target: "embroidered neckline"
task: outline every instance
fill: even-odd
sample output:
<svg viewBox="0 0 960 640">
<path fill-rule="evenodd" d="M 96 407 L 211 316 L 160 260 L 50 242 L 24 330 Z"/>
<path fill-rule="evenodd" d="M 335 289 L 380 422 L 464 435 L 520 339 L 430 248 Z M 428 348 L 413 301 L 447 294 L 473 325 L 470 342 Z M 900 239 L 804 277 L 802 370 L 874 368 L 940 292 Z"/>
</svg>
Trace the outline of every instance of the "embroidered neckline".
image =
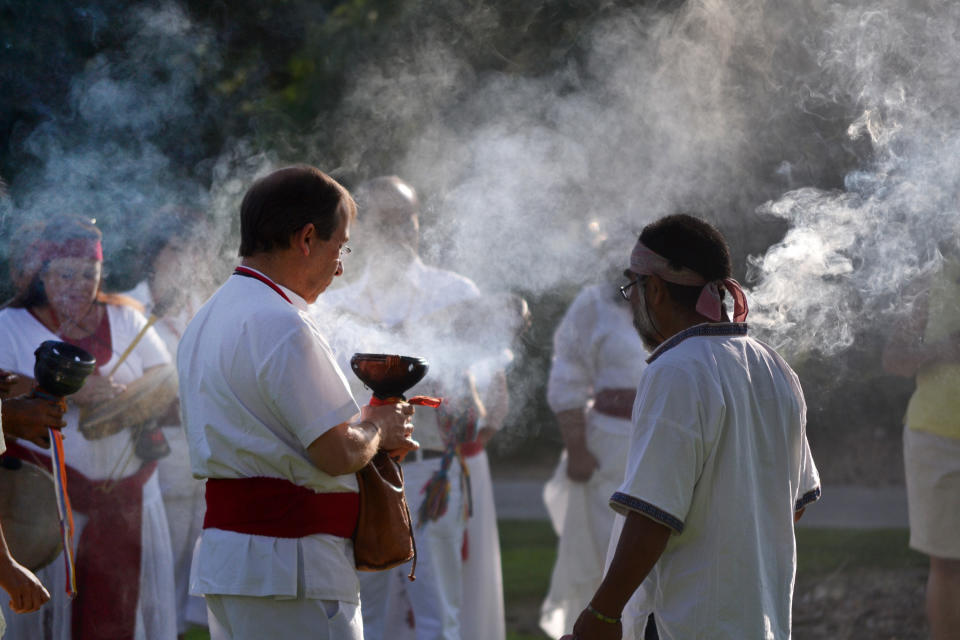
<svg viewBox="0 0 960 640">
<path fill-rule="evenodd" d="M 677 333 L 659 345 L 655 351 L 645 361 L 650 364 L 664 353 L 690 337 L 705 336 L 742 336 L 748 334 L 748 323 L 707 323 L 696 325 Z"/>
</svg>

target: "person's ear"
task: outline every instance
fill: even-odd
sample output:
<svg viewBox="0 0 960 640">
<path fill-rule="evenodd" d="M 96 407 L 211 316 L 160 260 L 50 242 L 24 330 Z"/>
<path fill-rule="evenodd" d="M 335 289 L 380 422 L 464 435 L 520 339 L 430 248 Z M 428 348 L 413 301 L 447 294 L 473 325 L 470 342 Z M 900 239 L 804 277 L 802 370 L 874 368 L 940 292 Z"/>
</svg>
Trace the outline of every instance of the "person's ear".
<svg viewBox="0 0 960 640">
<path fill-rule="evenodd" d="M 648 304 L 659 306 L 669 299 L 669 293 L 663 280 L 657 274 L 653 274 L 648 278 L 647 295 Z"/>
<path fill-rule="evenodd" d="M 312 223 L 308 223 L 294 233 L 292 245 L 302 256 L 309 256 L 312 249 L 315 248 L 317 239 L 316 229 Z"/>
</svg>

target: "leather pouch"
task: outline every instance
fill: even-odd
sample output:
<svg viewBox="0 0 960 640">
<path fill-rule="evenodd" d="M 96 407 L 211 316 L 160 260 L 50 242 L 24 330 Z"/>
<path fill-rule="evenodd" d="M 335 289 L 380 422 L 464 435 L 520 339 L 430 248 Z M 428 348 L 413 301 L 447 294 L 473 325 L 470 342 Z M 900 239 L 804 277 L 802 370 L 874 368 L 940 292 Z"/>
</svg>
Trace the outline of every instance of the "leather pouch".
<svg viewBox="0 0 960 640">
<path fill-rule="evenodd" d="M 353 538 L 356 569 L 363 571 L 384 571 L 414 559 L 408 578 L 413 581 L 416 564 L 416 550 L 410 514 L 403 490 L 403 475 L 399 464 L 384 451 L 380 451 L 363 469 L 356 473 L 359 486 L 360 507 L 357 528 Z"/>
</svg>

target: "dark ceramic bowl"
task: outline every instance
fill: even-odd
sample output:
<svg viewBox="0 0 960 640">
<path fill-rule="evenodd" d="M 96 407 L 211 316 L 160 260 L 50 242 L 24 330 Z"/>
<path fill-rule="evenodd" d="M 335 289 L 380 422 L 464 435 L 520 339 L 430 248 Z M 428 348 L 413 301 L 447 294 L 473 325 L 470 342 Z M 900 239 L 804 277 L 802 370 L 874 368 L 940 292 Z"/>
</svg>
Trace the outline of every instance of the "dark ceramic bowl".
<svg viewBox="0 0 960 640">
<path fill-rule="evenodd" d="M 350 362 L 352 369 L 359 379 L 373 392 L 374 396 L 380 399 L 403 397 L 404 393 L 419 382 L 427 373 L 429 366 L 428 362 L 421 358 L 397 355 L 362 353 L 355 353 Z"/>
<path fill-rule="evenodd" d="M 50 340 L 42 343 L 34 353 L 35 357 L 34 376 L 40 389 L 52 395 L 62 397 L 75 393 L 83 386 L 85 379 L 96 369 L 96 360 L 92 355 L 83 349 L 64 342 Z"/>
</svg>

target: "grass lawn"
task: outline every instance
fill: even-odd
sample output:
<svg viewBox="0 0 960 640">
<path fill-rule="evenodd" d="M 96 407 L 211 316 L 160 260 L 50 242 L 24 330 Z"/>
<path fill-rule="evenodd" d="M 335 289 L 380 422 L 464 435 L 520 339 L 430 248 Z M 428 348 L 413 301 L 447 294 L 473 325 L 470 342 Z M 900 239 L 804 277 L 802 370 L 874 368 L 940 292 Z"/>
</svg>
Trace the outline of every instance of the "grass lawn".
<svg viewBox="0 0 960 640">
<path fill-rule="evenodd" d="M 547 637 L 538 629 L 539 607 L 548 587 L 555 554 L 556 537 L 547 521 L 500 521 L 500 530 L 508 640 L 542 640 Z M 810 579 L 860 568 L 893 569 L 922 568 L 927 563 L 925 558 L 907 548 L 907 530 L 846 530 L 801 528 L 797 530 L 798 550 L 798 580 Z M 206 632 L 197 630 L 187 634 L 187 640 L 209 640 Z"/>
<path fill-rule="evenodd" d="M 506 613 L 508 640 L 541 640 L 548 637 L 538 628 L 539 607 L 548 590 L 552 569 L 556 555 L 556 537 L 548 521 L 499 521 L 499 528 L 501 543 L 504 594 Z"/>
</svg>

